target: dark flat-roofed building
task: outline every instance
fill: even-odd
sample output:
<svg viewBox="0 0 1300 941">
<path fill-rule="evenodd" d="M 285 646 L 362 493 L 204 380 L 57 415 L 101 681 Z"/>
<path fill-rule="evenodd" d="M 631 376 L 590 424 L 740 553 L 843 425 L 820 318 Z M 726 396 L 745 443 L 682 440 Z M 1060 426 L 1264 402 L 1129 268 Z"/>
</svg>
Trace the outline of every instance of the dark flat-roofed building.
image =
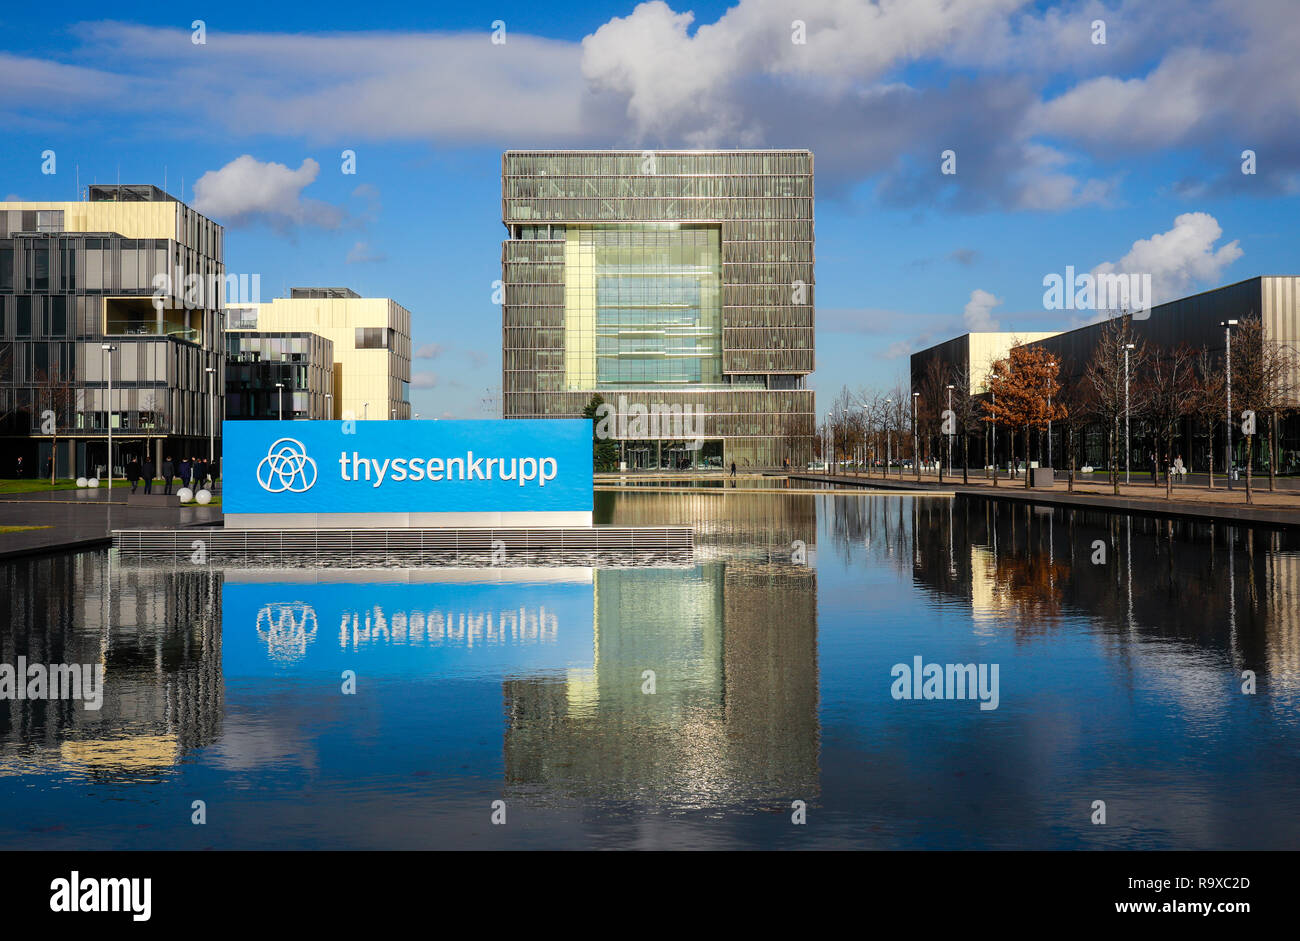
<svg viewBox="0 0 1300 941">
<path fill-rule="evenodd" d="M 1183 344 L 1194 350 L 1205 348 L 1221 368 L 1226 348 L 1224 321 L 1260 318 L 1265 338 L 1300 351 L 1300 276 L 1273 276 L 1261 275 L 1151 307 L 1146 317 L 1135 316 L 1130 323 L 1134 340 L 1144 342 L 1154 349 L 1171 349 Z M 932 362 L 938 361 L 946 369 L 970 369 L 973 392 L 983 395 L 989 362 L 1004 355 L 1012 341 L 1024 342 L 1048 351 L 1061 365 L 1061 379 L 1066 382 L 1081 380 L 1106 327 L 1104 320 L 1070 330 L 1045 334 L 967 334 L 912 354 L 910 368 L 913 391 L 919 391 Z M 1300 470 L 1300 422 L 1294 414 L 1279 423 L 1280 470 Z M 1104 436 L 1097 430 L 1085 436 L 1081 462 L 1101 466 L 1104 462 Z M 1204 447 L 1188 448 L 1182 457 L 1195 472 L 1206 469 Z M 1130 446 L 1138 453 L 1135 466 L 1147 466 L 1144 456 L 1151 447 L 1142 443 L 1140 428 Z M 971 438 L 971 459 L 985 464 L 984 441 Z M 1295 405 L 1300 407 L 1300 375 L 1293 375 L 1289 383 Z M 1062 455 L 1059 430 L 1054 430 L 1053 454 Z M 1005 461 L 1007 441 L 999 441 L 999 457 Z M 1216 453 L 1216 469 L 1223 455 Z"/>
</svg>

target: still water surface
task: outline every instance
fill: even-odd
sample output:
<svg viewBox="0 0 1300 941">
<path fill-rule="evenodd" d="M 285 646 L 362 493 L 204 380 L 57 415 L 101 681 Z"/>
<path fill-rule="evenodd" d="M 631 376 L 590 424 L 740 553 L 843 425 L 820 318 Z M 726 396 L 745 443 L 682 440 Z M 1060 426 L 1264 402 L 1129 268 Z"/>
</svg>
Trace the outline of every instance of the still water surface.
<svg viewBox="0 0 1300 941">
<path fill-rule="evenodd" d="M 623 525 L 690 524 L 697 529 L 692 561 L 455 567 L 395 557 L 374 568 L 132 558 L 101 550 L 0 564 L 0 661 L 104 663 L 107 687 L 98 713 L 69 702 L 0 701 L 0 848 L 121 848 L 1296 848 L 1300 843 L 1300 553 L 1295 536 L 1274 531 L 931 498 L 698 492 L 597 494 L 597 521 Z M 975 699 L 894 700 L 892 667 L 922 662 L 998 665 L 998 708 L 981 710 Z M 793 801 L 806 802 L 807 825 L 791 824 Z M 505 801 L 506 825 L 491 824 L 492 803 Z M 205 801 L 207 824 L 193 825 L 193 801 Z M 1254 671 L 1256 693 L 1242 694 L 1243 671 Z M 343 695 L 345 670 L 356 673 L 356 694 Z M 1106 824 L 1093 824 L 1094 801 L 1105 801 Z"/>
</svg>

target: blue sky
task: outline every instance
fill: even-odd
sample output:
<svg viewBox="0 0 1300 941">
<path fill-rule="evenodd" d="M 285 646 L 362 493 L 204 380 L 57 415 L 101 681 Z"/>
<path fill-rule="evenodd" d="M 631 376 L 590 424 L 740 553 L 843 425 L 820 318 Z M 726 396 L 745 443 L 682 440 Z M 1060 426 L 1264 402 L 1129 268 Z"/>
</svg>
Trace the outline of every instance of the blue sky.
<svg viewBox="0 0 1300 941">
<path fill-rule="evenodd" d="M 393 296 L 413 312 L 415 408 L 426 416 L 477 417 L 500 382 L 500 311 L 491 302 L 491 283 L 500 276 L 500 152 L 508 147 L 805 147 L 815 152 L 817 173 L 817 368 L 811 383 L 821 393 L 891 383 L 904 371 L 908 352 L 972 328 L 1064 329 L 1088 319 L 1088 313 L 1044 310 L 1042 278 L 1067 268 L 1151 273 L 1157 301 L 1257 275 L 1296 273 L 1300 87 L 1300 19 L 1291 0 L 1114 0 L 1110 2 L 743 0 L 736 4 L 623 3 L 463 5 L 238 3 L 183 13 L 173 4 L 133 4 L 126 19 L 103 20 L 104 7 L 10 5 L 0 18 L 0 197 L 74 199 L 78 182 L 155 182 L 227 226 L 227 271 L 260 275 L 264 300 L 295 284 L 347 285 L 364 294 Z M 341 173 L 344 149 L 356 151 L 356 175 Z M 192 42 L 193 18 L 205 17 L 206 43 Z M 956 153 L 956 174 L 941 174 L 941 153 Z M 45 150 L 56 151 L 56 173 L 41 173 Z M 1242 151 L 1255 152 L 1255 174 L 1242 173 Z M 495 20 L 505 22 L 505 44 L 490 41 Z M 793 42 L 795 19 L 804 22 L 806 43 Z"/>
</svg>

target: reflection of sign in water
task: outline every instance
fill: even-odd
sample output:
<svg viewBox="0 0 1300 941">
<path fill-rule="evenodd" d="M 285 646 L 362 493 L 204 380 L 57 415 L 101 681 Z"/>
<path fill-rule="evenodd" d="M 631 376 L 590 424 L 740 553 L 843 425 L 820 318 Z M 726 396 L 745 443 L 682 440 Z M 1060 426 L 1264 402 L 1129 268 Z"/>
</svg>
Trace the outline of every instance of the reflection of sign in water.
<svg viewBox="0 0 1300 941">
<path fill-rule="evenodd" d="M 380 605 L 363 611 L 343 610 L 340 632 L 340 647 L 354 650 L 371 644 L 416 645 L 443 645 L 473 647 L 483 645 L 556 643 L 559 631 L 559 621 L 555 612 L 543 606 L 503 610 L 440 611 L 398 610 L 389 615 Z"/>
<path fill-rule="evenodd" d="M 595 644 L 594 595 L 591 580 L 509 582 L 504 574 L 494 574 L 491 582 L 468 582 L 452 579 L 424 582 L 239 582 L 227 579 L 222 587 L 223 671 L 228 678 L 276 675 L 338 675 L 344 669 L 363 671 L 369 676 L 499 675 L 591 667 Z"/>
<path fill-rule="evenodd" d="M 302 659 L 306 654 L 307 644 L 315 638 L 318 626 L 315 609 L 311 605 L 299 602 L 265 604 L 257 613 L 256 630 L 259 638 L 266 644 L 268 655 L 276 661 L 290 662 Z"/>
</svg>

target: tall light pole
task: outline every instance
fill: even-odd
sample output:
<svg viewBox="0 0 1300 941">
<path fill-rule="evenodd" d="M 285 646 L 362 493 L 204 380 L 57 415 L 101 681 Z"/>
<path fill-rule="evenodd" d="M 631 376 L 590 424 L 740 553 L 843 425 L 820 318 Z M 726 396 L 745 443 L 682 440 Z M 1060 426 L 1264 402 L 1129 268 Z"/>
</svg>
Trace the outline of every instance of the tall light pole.
<svg viewBox="0 0 1300 941">
<path fill-rule="evenodd" d="M 912 392 L 912 419 L 914 443 L 913 455 L 914 465 L 917 481 L 920 482 L 919 445 L 919 429 L 917 423 L 917 415 L 919 392 Z"/>
<path fill-rule="evenodd" d="M 1051 395 L 1047 395 L 1048 419 L 1048 468 L 1053 467 L 1052 454 L 1052 423 L 1051 416 L 1052 412 L 1051 405 Z M 1049 367 L 1056 369 L 1058 364 L 1054 361 L 1048 361 Z"/>
<path fill-rule="evenodd" d="M 1129 351 L 1135 348 L 1135 344 L 1129 343 L 1124 346 L 1125 391 L 1125 484 L 1131 483 L 1130 472 L 1130 407 L 1129 384 Z"/>
<path fill-rule="evenodd" d="M 396 408 L 392 408 L 390 411 L 392 420 L 396 420 Z"/>
<path fill-rule="evenodd" d="M 278 420 L 283 421 L 283 383 L 278 382 L 274 384 L 278 391 Z"/>
<path fill-rule="evenodd" d="M 1225 366 L 1227 399 L 1225 472 L 1227 479 L 1227 489 L 1233 489 L 1232 444 L 1232 430 L 1233 422 L 1231 377 L 1232 379 L 1231 352 L 1231 327 L 1238 325 L 1238 320 L 1233 319 L 1220 322 L 1225 329 L 1226 362 Z"/>
<path fill-rule="evenodd" d="M 884 477 L 888 478 L 892 464 L 892 429 L 890 426 L 890 412 L 892 408 L 892 398 L 886 398 L 885 402 L 886 406 L 884 423 L 886 433 L 887 451 L 886 460 L 884 468 Z"/>
<path fill-rule="evenodd" d="M 832 473 L 831 469 L 833 465 L 834 437 L 833 428 L 833 411 L 827 413 L 827 443 L 829 456 L 827 460 L 825 469 L 827 473 Z"/>
<path fill-rule="evenodd" d="M 952 466 L 952 456 L 953 434 L 951 431 L 948 435 L 947 461 L 949 478 L 953 475 Z M 947 398 L 948 420 L 952 421 L 955 417 L 952 412 L 951 404 L 952 392 L 954 388 L 954 384 L 947 384 Z"/>
<path fill-rule="evenodd" d="M 368 420 L 368 401 L 363 404 L 363 420 Z"/>
<path fill-rule="evenodd" d="M 993 470 L 993 484 L 996 488 L 998 479 L 998 466 L 996 452 L 996 394 L 994 389 L 990 388 L 991 401 L 993 408 L 993 419 L 990 424 L 991 428 L 991 458 L 990 462 Z M 995 372 L 988 377 L 992 380 L 996 381 L 1000 378 Z"/>
<path fill-rule="evenodd" d="M 215 454 L 214 440 L 215 434 L 215 399 L 214 390 L 215 368 L 210 366 L 205 368 L 209 379 L 209 423 L 210 427 L 209 442 L 209 466 L 213 465 Z"/>
<path fill-rule="evenodd" d="M 333 420 L 332 401 L 333 397 L 332 393 L 325 393 L 324 397 L 325 397 L 327 404 L 327 420 Z"/>
<path fill-rule="evenodd" d="M 112 344 L 104 343 L 101 347 L 102 353 L 106 351 L 109 355 L 105 374 L 107 378 L 107 417 L 108 445 L 107 468 L 108 476 L 107 485 L 108 491 L 106 499 L 111 501 L 112 476 L 112 428 L 113 406 L 112 379 L 112 359 L 111 354 L 118 348 Z"/>
</svg>

